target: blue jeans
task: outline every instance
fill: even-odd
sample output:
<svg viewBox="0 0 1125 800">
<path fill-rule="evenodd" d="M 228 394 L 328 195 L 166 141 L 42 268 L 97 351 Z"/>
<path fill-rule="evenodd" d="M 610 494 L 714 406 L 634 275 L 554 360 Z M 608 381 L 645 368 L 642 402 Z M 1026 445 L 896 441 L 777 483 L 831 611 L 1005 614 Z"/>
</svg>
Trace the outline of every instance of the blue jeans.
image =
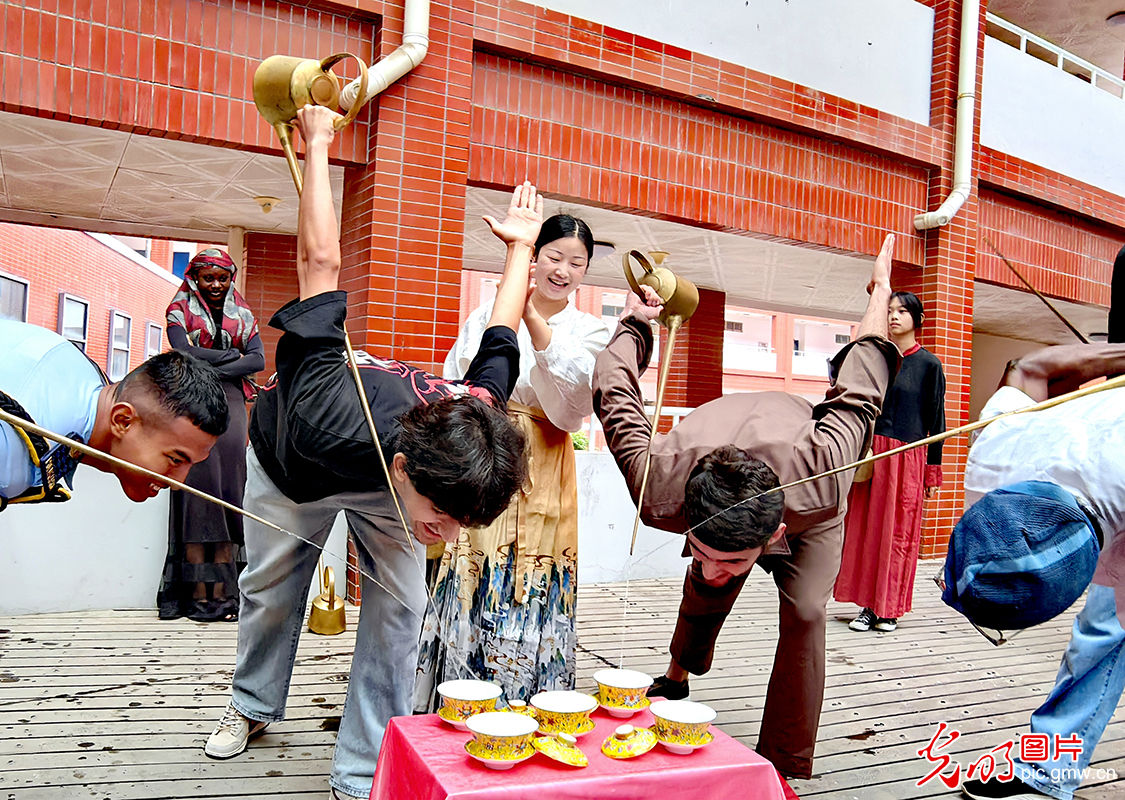
<svg viewBox="0 0 1125 800">
<path fill-rule="evenodd" d="M 1082 781 L 1082 773 L 1089 764 L 1094 750 L 1115 710 L 1125 688 L 1125 632 L 1117 620 L 1113 588 L 1090 585 L 1086 604 L 1075 620 L 1071 639 L 1064 654 L 1055 685 L 1045 702 L 1031 716 L 1031 732 L 1049 734 L 1053 753 L 1055 733 L 1064 738 L 1076 735 L 1082 739 L 1082 751 L 1076 762 L 1067 754 L 1060 759 L 1029 764 L 1014 758 L 1017 777 L 1029 786 L 1060 800 L 1069 800 Z"/>
<path fill-rule="evenodd" d="M 370 792 L 379 750 L 389 717 L 411 714 L 420 624 L 427 597 L 422 568 L 425 548 L 413 541 L 417 561 L 387 492 L 337 494 L 315 502 L 296 504 L 281 493 L 262 469 L 251 446 L 247 452 L 246 509 L 322 547 L 339 512 L 344 511 L 362 571 L 373 576 L 404 603 L 399 602 L 366 577 L 361 577 L 362 602 L 346 700 L 336 743 L 330 785 L 349 794 L 366 797 Z M 299 638 L 303 630 L 308 592 L 321 551 L 309 544 L 247 519 L 245 526 L 246 568 L 239 579 L 240 603 L 237 658 L 231 699 L 235 708 L 248 719 L 270 722 L 283 719 Z"/>
</svg>

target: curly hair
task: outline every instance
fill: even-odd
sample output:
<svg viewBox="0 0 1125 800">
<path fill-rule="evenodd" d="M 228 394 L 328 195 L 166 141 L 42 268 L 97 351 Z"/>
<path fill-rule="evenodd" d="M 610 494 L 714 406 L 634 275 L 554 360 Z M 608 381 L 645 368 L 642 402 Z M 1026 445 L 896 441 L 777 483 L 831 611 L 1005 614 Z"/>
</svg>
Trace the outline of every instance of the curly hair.
<svg viewBox="0 0 1125 800">
<path fill-rule="evenodd" d="M 760 497 L 756 496 L 779 486 L 779 479 L 772 469 L 745 450 L 731 445 L 724 445 L 714 450 L 699 460 L 689 477 L 685 490 L 685 509 L 695 537 L 707 546 L 723 552 L 734 552 L 764 546 L 780 525 L 784 507 L 784 492 L 775 492 Z"/>
<path fill-rule="evenodd" d="M 459 396 L 417 406 L 399 418 L 401 429 L 397 439 L 397 448 L 406 458 L 405 471 L 415 489 L 432 502 L 436 508 L 467 527 L 488 525 L 502 513 L 527 477 L 524 434 L 503 413 L 476 397 Z"/>
</svg>

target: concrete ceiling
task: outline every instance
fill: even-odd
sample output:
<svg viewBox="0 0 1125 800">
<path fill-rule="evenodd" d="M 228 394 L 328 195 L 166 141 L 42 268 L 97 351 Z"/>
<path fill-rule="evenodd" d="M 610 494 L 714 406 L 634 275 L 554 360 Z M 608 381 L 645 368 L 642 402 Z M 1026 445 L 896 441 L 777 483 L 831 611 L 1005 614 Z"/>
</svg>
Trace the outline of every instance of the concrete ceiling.
<svg viewBox="0 0 1125 800">
<path fill-rule="evenodd" d="M 226 241 L 228 228 L 235 226 L 263 232 L 294 233 L 296 229 L 297 197 L 285 160 L 280 156 L 271 156 L 22 115 L 0 112 L 0 219 L 96 231 L 204 241 Z M 343 185 L 343 169 L 331 168 L 334 195 L 339 206 Z M 254 197 L 271 195 L 283 201 L 266 215 Z"/>
<path fill-rule="evenodd" d="M 1107 18 L 1115 13 L 1125 11 L 1125 0 L 990 0 L 987 10 L 1106 70 L 1117 77 L 1121 77 L 1125 68 L 1125 28 L 1106 25 Z"/>
</svg>

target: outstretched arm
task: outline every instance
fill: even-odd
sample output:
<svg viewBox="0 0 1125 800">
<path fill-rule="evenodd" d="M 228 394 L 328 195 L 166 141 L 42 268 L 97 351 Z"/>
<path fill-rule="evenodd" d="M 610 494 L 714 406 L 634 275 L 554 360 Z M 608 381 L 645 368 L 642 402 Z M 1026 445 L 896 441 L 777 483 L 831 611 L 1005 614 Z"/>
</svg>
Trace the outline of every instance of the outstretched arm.
<svg viewBox="0 0 1125 800">
<path fill-rule="evenodd" d="M 868 285 L 869 301 L 857 333 L 857 339 L 867 335 L 878 335 L 886 338 L 888 334 L 888 311 L 891 293 L 890 276 L 895 238 L 894 234 L 888 234 L 873 267 L 871 279 Z"/>
<path fill-rule="evenodd" d="M 503 276 L 498 287 L 492 313 L 487 327 L 504 326 L 517 332 L 529 295 L 530 272 L 532 255 L 543 217 L 543 199 L 537 195 L 535 186 L 526 181 L 515 188 L 506 218 L 502 223 L 490 216 L 483 217 L 495 235 L 508 245 Z"/>
<path fill-rule="evenodd" d="M 1125 372 L 1125 344 L 1106 344 L 1102 345 L 1077 344 L 1046 347 L 1010 362 L 1000 386 L 1011 386 L 1021 390 L 1037 403 L 1075 390 L 1088 381 Z"/>
<path fill-rule="evenodd" d="M 336 134 L 333 124 L 341 116 L 326 107 L 307 105 L 298 112 L 298 125 L 305 143 L 304 182 L 299 204 L 297 242 L 297 268 L 300 300 L 304 300 L 317 295 L 337 290 L 341 259 L 338 226 L 333 203 L 328 164 L 328 149 Z"/>
</svg>

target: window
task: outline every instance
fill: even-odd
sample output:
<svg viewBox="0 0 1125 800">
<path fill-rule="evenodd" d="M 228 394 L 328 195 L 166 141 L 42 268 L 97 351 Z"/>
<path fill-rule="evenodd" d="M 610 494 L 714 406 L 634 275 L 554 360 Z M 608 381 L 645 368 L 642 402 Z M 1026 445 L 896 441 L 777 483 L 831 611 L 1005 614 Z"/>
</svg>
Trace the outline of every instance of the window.
<svg viewBox="0 0 1125 800">
<path fill-rule="evenodd" d="M 108 374 L 111 381 L 118 381 L 124 378 L 129 371 L 131 324 L 131 317 L 116 311 L 111 311 L 110 318 L 110 326 L 108 366 Z"/>
<path fill-rule="evenodd" d="M 73 343 L 85 353 L 87 339 L 88 317 L 88 303 L 82 299 L 60 292 L 59 299 L 58 324 L 58 333 Z"/>
<path fill-rule="evenodd" d="M 145 360 L 146 360 L 162 352 L 163 333 L 163 329 L 160 325 L 149 322 L 146 326 L 145 353 Z"/>
<path fill-rule="evenodd" d="M 176 278 L 184 279 L 186 270 L 192 256 L 191 253 L 178 251 L 173 253 L 172 262 L 172 271 Z"/>
<path fill-rule="evenodd" d="M 725 331 L 732 332 L 743 332 L 743 323 L 729 320 L 725 320 Z"/>
<path fill-rule="evenodd" d="M 601 313 L 602 318 L 609 317 L 616 318 L 621 316 L 624 311 L 624 307 L 622 304 L 621 306 L 603 303 Z"/>
<path fill-rule="evenodd" d="M 851 341 L 851 337 L 847 334 L 841 334 L 837 333 L 835 336 L 835 343 L 838 345 L 846 345 Z"/>
<path fill-rule="evenodd" d="M 23 322 L 27 322 L 28 292 L 29 282 L 10 276 L 0 274 L 0 319 L 12 320 Z"/>
</svg>

